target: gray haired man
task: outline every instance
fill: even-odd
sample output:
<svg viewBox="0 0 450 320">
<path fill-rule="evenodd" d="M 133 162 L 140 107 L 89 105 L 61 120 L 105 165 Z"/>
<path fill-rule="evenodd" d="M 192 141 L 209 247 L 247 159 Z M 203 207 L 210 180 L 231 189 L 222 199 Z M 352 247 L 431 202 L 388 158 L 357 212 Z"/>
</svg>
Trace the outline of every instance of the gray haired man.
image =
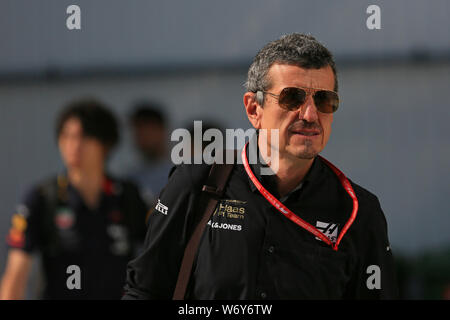
<svg viewBox="0 0 450 320">
<path fill-rule="evenodd" d="M 258 138 L 258 149 L 278 148 L 277 169 L 275 175 L 260 175 L 261 164 L 248 164 L 249 152 L 246 146 L 240 153 L 243 162 L 234 166 L 215 209 L 205 227 L 195 258 L 184 298 L 193 299 L 392 299 L 398 295 L 392 254 L 388 241 L 386 220 L 376 196 L 348 179 L 342 172 L 319 154 L 325 147 L 330 136 L 334 112 L 338 109 L 339 103 L 336 67 L 331 53 L 312 36 L 291 33 L 267 44 L 256 56 L 249 70 L 243 101 L 248 119 L 255 129 L 268 129 L 267 139 Z M 185 249 L 202 212 L 198 201 L 210 167 L 206 165 L 180 165 L 174 170 L 159 197 L 159 202 L 168 208 L 163 212 L 155 210 L 150 218 L 145 250 L 142 255 L 129 263 L 125 299 L 169 299 L 173 296 Z M 270 132 L 275 129 L 278 133 L 278 139 L 272 139 Z M 271 158 L 264 159 L 264 165 L 272 167 Z"/>
</svg>

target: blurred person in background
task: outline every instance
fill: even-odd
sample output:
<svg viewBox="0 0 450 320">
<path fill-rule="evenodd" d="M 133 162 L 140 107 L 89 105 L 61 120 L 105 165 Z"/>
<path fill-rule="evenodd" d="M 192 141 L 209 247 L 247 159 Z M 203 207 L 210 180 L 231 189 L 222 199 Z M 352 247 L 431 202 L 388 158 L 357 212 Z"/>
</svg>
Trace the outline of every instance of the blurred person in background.
<svg viewBox="0 0 450 320">
<path fill-rule="evenodd" d="M 56 135 L 59 148 L 66 171 L 35 186 L 27 194 L 12 218 L 12 226 L 7 237 L 9 251 L 5 270 L 0 287 L 0 299 L 23 299 L 33 257 L 32 254 L 37 251 L 42 255 L 42 267 L 45 278 L 45 286 L 42 298 L 47 299 L 119 299 L 122 295 L 127 262 L 136 254 L 135 249 L 144 240 L 146 229 L 145 218 L 148 210 L 137 189 L 132 183 L 117 180 L 106 173 L 106 161 L 119 140 L 118 126 L 114 115 L 100 102 L 89 98 L 71 103 L 60 115 L 56 124 Z"/>
<path fill-rule="evenodd" d="M 169 144 L 167 119 L 162 111 L 162 106 L 155 102 L 144 101 L 136 104 L 133 112 L 130 117 L 130 122 L 135 146 L 139 154 L 139 162 L 128 172 L 128 177 L 139 186 L 141 194 L 149 206 L 153 207 L 160 191 L 167 182 L 168 176 L 170 169 L 173 165 L 170 160 L 168 154 Z"/>
</svg>

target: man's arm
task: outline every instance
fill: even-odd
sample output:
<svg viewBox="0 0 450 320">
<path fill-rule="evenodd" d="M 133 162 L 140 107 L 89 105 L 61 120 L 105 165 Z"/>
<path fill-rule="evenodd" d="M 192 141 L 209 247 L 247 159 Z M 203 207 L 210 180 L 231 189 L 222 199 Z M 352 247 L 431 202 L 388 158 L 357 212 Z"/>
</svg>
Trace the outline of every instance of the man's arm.
<svg viewBox="0 0 450 320">
<path fill-rule="evenodd" d="M 398 299 L 398 285 L 394 260 L 388 237 L 387 223 L 378 199 L 375 195 L 370 194 L 365 196 L 361 196 L 360 202 L 361 206 L 359 214 L 362 222 L 359 228 L 357 240 L 357 265 L 345 298 L 354 299 L 365 299 L 375 300 Z"/>
<path fill-rule="evenodd" d="M 131 237 L 135 244 L 142 246 L 146 235 L 147 227 L 147 216 L 150 208 L 147 205 L 143 199 L 137 186 L 131 182 L 127 181 L 122 183 L 123 191 L 123 197 L 125 212 L 129 220 L 129 226 L 131 229 Z"/>
<path fill-rule="evenodd" d="M 7 260 L 5 271 L 2 278 L 0 288 L 0 300 L 13 300 L 24 299 L 25 290 L 32 262 L 32 256 L 24 251 L 19 249 L 10 249 Z"/>
<path fill-rule="evenodd" d="M 177 168 L 170 177 L 167 185 L 161 192 L 157 203 L 149 218 L 147 233 L 143 253 L 128 264 L 124 299 L 171 299 L 175 286 L 185 247 L 195 225 L 195 208 L 201 192 L 201 183 L 207 175 L 207 168 L 183 165 Z"/>
<path fill-rule="evenodd" d="M 23 299 L 32 262 L 32 252 L 39 248 L 41 231 L 40 229 L 44 208 L 44 199 L 39 187 L 35 187 L 25 194 L 24 200 L 17 208 L 16 212 L 12 215 L 11 226 L 7 238 L 7 242 L 9 249 L 5 270 L 0 285 L 0 299 Z"/>
</svg>

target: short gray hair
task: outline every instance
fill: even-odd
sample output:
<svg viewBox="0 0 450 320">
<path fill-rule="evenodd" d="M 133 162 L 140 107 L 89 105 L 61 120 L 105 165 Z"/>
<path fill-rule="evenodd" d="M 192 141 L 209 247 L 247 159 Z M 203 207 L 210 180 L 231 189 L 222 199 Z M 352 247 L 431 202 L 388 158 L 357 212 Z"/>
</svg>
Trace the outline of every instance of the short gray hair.
<svg viewBox="0 0 450 320">
<path fill-rule="evenodd" d="M 294 65 L 308 69 L 319 69 L 329 65 L 332 68 L 335 80 L 334 87 L 334 91 L 338 91 L 337 71 L 333 57 L 330 51 L 326 48 L 312 36 L 298 33 L 284 35 L 279 39 L 269 43 L 262 48 L 255 57 L 248 71 L 248 76 L 245 85 L 247 92 L 267 91 L 271 85 L 270 80 L 267 76 L 269 70 L 272 65 L 276 63 Z M 258 101 L 261 105 L 264 101 Z"/>
</svg>

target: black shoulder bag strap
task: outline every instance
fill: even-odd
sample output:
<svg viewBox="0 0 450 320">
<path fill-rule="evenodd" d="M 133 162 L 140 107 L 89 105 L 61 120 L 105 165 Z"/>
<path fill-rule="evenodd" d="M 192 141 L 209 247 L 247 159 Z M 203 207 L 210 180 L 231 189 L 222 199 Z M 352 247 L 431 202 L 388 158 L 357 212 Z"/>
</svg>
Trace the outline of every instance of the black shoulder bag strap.
<svg viewBox="0 0 450 320">
<path fill-rule="evenodd" d="M 202 217 L 195 229 L 185 249 L 173 297 L 173 300 L 184 300 L 192 269 L 192 268 L 203 232 L 219 200 L 223 194 L 225 186 L 235 164 L 213 164 L 211 168 L 205 184 L 202 189 L 202 196 L 206 196 L 207 200 L 207 204 Z"/>
</svg>

